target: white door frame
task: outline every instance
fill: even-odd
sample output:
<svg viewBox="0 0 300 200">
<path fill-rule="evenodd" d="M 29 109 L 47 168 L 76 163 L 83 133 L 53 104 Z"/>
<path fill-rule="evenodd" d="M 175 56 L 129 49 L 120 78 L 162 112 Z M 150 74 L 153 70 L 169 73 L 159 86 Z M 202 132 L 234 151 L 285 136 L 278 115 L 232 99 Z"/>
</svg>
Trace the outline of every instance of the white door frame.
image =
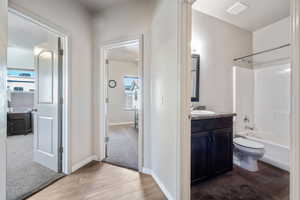
<svg viewBox="0 0 300 200">
<path fill-rule="evenodd" d="M 7 111 L 7 101 L 6 94 L 7 96 L 6 87 L 7 84 L 6 79 L 7 79 L 6 74 L 6 63 L 7 57 L 6 55 L 8 43 L 7 34 L 7 0 L 3 0 L 1 1 L 0 2 L 0 33 L 0 106 L 1 104 L 0 113 L 0 200 L 5 200 L 6 198 L 6 139 L 7 135 L 6 132 L 6 126 L 7 122 L 6 118 L 7 114 L 6 109 Z"/>
<path fill-rule="evenodd" d="M 8 2 L 8 12 L 12 13 L 21 17 L 55 34 L 62 39 L 62 47 L 64 51 L 63 60 L 62 79 L 62 93 L 63 97 L 62 102 L 62 145 L 63 149 L 62 158 L 62 172 L 66 174 L 70 174 L 72 172 L 71 168 L 70 143 L 70 136 L 69 132 L 70 122 L 70 96 L 71 98 L 70 91 L 70 76 L 71 62 L 70 54 L 71 56 L 70 49 L 70 42 L 71 38 L 69 33 L 62 28 L 39 16 L 26 9 L 22 8 L 15 4 Z"/>
<path fill-rule="evenodd" d="M 99 143 L 100 149 L 100 162 L 106 157 L 105 139 L 105 135 L 107 131 L 107 107 L 106 100 L 108 96 L 107 92 L 108 84 L 108 75 L 106 65 L 107 52 L 108 50 L 120 47 L 134 43 L 139 42 L 139 60 L 140 60 L 138 68 L 138 75 L 140 79 L 140 94 L 141 98 L 139 98 L 139 104 L 141 107 L 139 113 L 139 122 L 138 145 L 138 171 L 142 173 L 143 163 L 143 151 L 144 153 L 143 144 L 144 122 L 144 64 L 143 35 L 138 35 L 117 40 L 107 42 L 100 46 L 100 75 L 99 73 L 100 79 L 100 111 L 99 109 L 100 117 L 99 115 L 100 121 L 100 135 L 99 139 L 100 139 Z"/>
<path fill-rule="evenodd" d="M 191 73 L 192 69 L 191 64 L 192 63 L 191 50 L 192 24 L 192 5 L 195 0 L 177 0 L 179 9 L 178 10 L 178 53 L 178 68 L 180 77 L 179 86 L 179 104 L 178 113 L 180 122 L 178 126 L 179 133 L 180 133 L 177 137 L 177 163 L 176 172 L 177 176 L 176 191 L 176 199 L 189 200 L 190 198 L 190 187 L 191 183 L 190 179 L 191 169 L 191 125 L 190 109 L 191 101 Z"/>
<path fill-rule="evenodd" d="M 299 200 L 300 198 L 300 137 L 300 78 L 300 23 L 300 0 L 290 0 L 291 9 L 291 34 L 292 42 L 291 40 L 292 48 L 291 52 L 292 62 L 291 68 L 292 80 L 292 84 L 291 82 L 292 87 L 291 92 L 292 96 L 291 116 L 290 115 L 291 121 L 291 125 L 290 154 L 290 200 Z"/>
<path fill-rule="evenodd" d="M 177 186 L 177 199 L 182 199 L 186 200 L 190 199 L 190 136 L 191 138 L 190 131 L 190 120 L 187 120 L 187 108 L 188 103 L 185 101 L 191 97 L 188 93 L 183 91 L 189 87 L 185 84 L 190 84 L 182 80 L 182 78 L 187 78 L 190 68 L 188 67 L 191 61 L 186 55 L 191 55 L 190 51 L 192 23 L 192 5 L 196 0 L 178 0 L 179 4 L 179 31 L 178 29 L 179 39 L 179 62 L 183 75 L 181 76 L 181 112 L 180 116 L 181 123 L 178 150 L 178 166 L 177 175 L 178 179 Z M 290 0 L 291 4 L 291 31 L 292 45 L 291 56 L 292 63 L 291 67 L 292 71 L 292 94 L 291 98 L 292 103 L 291 110 L 291 118 L 290 163 L 290 200 L 300 200 L 300 121 L 300 0 Z"/>
</svg>

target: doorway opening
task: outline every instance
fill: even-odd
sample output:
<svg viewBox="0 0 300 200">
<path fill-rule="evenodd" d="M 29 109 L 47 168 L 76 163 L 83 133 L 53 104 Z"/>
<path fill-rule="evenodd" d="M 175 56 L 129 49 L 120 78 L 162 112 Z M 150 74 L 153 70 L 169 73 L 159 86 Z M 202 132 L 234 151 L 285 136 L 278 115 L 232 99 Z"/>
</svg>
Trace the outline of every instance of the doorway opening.
<svg viewBox="0 0 300 200">
<path fill-rule="evenodd" d="M 8 14 L 8 38 L 7 61 L 7 94 L 8 98 L 7 107 L 7 200 L 23 199 L 40 190 L 56 180 L 64 176 L 63 172 L 67 172 L 65 163 L 63 166 L 66 152 L 63 152 L 66 124 L 64 123 L 66 115 L 64 105 L 62 100 L 65 95 L 64 67 L 66 63 L 64 56 L 64 51 L 66 44 L 65 38 L 41 24 L 11 8 Z"/>
<path fill-rule="evenodd" d="M 142 143 L 143 117 L 143 68 L 141 39 L 135 39 L 109 45 L 103 49 L 104 67 L 106 77 L 102 80 L 106 81 L 105 88 L 105 98 L 106 106 L 105 133 L 103 134 L 104 146 L 104 161 L 120 166 L 136 170 L 141 170 Z"/>
<path fill-rule="evenodd" d="M 198 55 L 198 61 L 192 64 L 200 62 L 199 89 L 199 99 L 193 103 L 192 119 L 191 154 L 191 199 L 205 199 L 209 196 L 215 199 L 223 199 L 229 196 L 233 199 L 289 199 L 290 181 L 291 130 L 290 121 L 292 115 L 291 108 L 291 72 L 293 68 L 291 64 L 291 30 L 290 1 L 283 0 L 273 1 L 267 0 L 263 2 L 257 0 L 236 2 L 230 1 L 221 3 L 214 0 L 196 0 L 193 6 L 192 17 L 192 54 Z M 220 112 L 227 115 L 220 116 Z M 199 121 L 199 115 L 203 116 Z M 214 124 L 208 128 L 208 124 Z"/>
</svg>

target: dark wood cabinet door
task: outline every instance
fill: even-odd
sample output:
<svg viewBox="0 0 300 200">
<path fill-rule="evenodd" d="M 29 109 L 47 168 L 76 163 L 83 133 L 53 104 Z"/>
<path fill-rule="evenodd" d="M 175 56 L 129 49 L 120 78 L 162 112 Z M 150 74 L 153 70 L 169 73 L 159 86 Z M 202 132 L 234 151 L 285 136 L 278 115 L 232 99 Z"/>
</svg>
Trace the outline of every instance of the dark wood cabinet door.
<svg viewBox="0 0 300 200">
<path fill-rule="evenodd" d="M 24 135 L 29 133 L 32 132 L 31 119 L 31 113 L 12 113 L 7 115 L 7 134 L 8 136 L 17 135 Z"/>
<path fill-rule="evenodd" d="M 193 133 L 191 137 L 191 180 L 192 184 L 199 182 L 209 177 L 211 173 L 211 140 L 210 133 L 208 132 L 200 132 L 198 133 Z"/>
<path fill-rule="evenodd" d="M 232 170 L 233 166 L 233 154 L 232 150 L 233 146 L 232 141 L 232 128 L 226 128 L 224 129 L 219 129 L 212 131 L 212 154 L 213 154 L 212 158 L 214 174 L 217 175 Z"/>
</svg>

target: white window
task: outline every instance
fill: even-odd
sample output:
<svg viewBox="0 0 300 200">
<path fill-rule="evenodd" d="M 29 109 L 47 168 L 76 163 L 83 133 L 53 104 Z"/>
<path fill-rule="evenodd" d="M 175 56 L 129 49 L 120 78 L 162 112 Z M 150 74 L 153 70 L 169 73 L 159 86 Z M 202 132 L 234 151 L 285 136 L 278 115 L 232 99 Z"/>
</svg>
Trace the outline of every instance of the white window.
<svg viewBox="0 0 300 200">
<path fill-rule="evenodd" d="M 33 92 L 35 87 L 35 72 L 30 70 L 22 69 L 8 69 L 7 72 L 7 84 L 8 88 L 12 91 L 19 92 Z"/>
<path fill-rule="evenodd" d="M 124 76 L 123 81 L 124 85 L 125 101 L 125 109 L 128 110 L 134 110 L 138 108 L 138 77 L 130 76 Z"/>
</svg>

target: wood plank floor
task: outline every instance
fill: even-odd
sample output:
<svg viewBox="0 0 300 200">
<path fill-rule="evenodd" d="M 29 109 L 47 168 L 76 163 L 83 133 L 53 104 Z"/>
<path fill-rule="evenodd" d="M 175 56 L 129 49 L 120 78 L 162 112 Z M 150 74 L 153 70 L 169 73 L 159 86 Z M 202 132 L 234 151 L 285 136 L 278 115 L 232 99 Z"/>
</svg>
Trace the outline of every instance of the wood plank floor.
<svg viewBox="0 0 300 200">
<path fill-rule="evenodd" d="M 142 174 L 135 171 L 119 167 L 105 163 L 94 162 L 79 170 L 71 175 L 64 178 L 31 197 L 27 200 L 165 200 L 165 197 L 151 176 Z M 260 172 L 252 173 L 237 167 L 233 171 L 192 187 L 191 196 L 193 200 L 270 200 L 289 200 L 289 174 L 281 170 L 265 164 L 260 163 Z"/>
<path fill-rule="evenodd" d="M 233 171 L 206 181 L 197 185 L 192 186 L 191 193 L 191 199 L 194 200 L 289 200 L 289 173 L 282 170 L 261 162 L 259 162 L 259 172 L 250 172 L 236 166 L 235 166 Z"/>
<path fill-rule="evenodd" d="M 138 172 L 104 163 L 94 162 L 87 166 L 64 178 L 31 197 L 27 200 L 164 200 L 166 199 L 160 189 L 151 176 L 138 173 Z"/>
</svg>

